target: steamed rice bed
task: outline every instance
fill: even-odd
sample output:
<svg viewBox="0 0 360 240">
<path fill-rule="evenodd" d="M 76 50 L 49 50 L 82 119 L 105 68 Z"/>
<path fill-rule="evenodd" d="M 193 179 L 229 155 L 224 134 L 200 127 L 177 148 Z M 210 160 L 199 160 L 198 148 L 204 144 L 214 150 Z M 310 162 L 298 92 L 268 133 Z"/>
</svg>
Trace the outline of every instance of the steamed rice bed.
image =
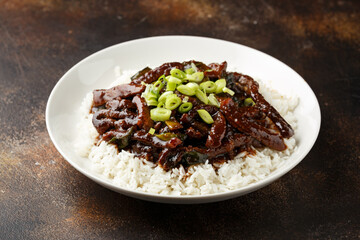
<svg viewBox="0 0 360 240">
<path fill-rule="evenodd" d="M 135 155 L 123 150 L 119 152 L 116 146 L 103 141 L 97 143 L 97 138 L 98 134 L 92 123 L 92 114 L 89 113 L 92 103 L 92 91 L 86 95 L 81 105 L 80 111 L 81 117 L 78 127 L 78 139 L 75 144 L 77 151 L 80 156 L 85 157 L 90 161 L 92 170 L 108 181 L 117 186 L 133 190 L 164 195 L 203 195 L 231 191 L 245 186 L 263 179 L 279 168 L 285 163 L 296 148 L 296 142 L 294 136 L 288 139 L 284 139 L 287 149 L 281 152 L 269 149 L 270 148 L 255 149 L 256 155 L 250 155 L 245 152 L 239 154 L 233 159 L 215 167 L 207 162 L 203 164 L 194 165 L 185 170 L 182 166 L 166 171 L 158 165 L 134 156 Z M 264 85 L 261 81 L 256 79 L 260 86 L 260 92 L 270 104 L 276 108 L 277 110 L 296 132 L 296 120 L 293 112 L 298 103 L 298 98 L 284 96 Z M 115 72 L 117 79 L 110 87 L 130 82 L 130 77 L 137 71 L 126 71 L 122 72 L 117 68 Z"/>
</svg>

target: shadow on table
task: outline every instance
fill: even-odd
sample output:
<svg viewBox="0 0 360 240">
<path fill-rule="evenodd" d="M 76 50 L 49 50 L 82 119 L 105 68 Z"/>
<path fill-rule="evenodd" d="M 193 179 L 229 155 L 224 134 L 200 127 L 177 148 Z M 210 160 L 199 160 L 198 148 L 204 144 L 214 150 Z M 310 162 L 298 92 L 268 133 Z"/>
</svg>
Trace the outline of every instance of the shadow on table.
<svg viewBox="0 0 360 240">
<path fill-rule="evenodd" d="M 295 227 L 294 219 L 291 215 L 293 210 L 289 202 L 289 192 L 284 187 L 282 181 L 277 181 L 269 186 L 256 192 L 230 200 L 214 203 L 190 205 L 181 205 L 154 203 L 128 197 L 111 191 L 93 183 L 88 196 L 79 196 L 75 211 L 75 215 L 90 224 L 92 233 L 103 232 L 110 237 L 120 236 L 127 238 L 141 239 L 148 238 L 159 238 L 163 239 L 178 238 L 184 239 L 193 237 L 210 238 L 220 237 L 224 239 L 240 237 L 239 232 L 242 238 L 252 238 L 283 237 L 284 233 Z M 284 230 L 284 226 L 289 228 Z"/>
</svg>

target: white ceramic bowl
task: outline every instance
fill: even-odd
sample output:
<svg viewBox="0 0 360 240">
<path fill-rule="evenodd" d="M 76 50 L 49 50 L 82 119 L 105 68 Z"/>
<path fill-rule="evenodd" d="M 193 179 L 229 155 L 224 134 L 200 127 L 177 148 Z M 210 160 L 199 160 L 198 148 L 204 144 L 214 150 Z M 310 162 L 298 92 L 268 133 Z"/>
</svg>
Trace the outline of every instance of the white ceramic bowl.
<svg viewBox="0 0 360 240">
<path fill-rule="evenodd" d="M 305 157 L 312 147 L 319 133 L 321 118 L 319 104 L 313 92 L 304 79 L 288 66 L 267 54 L 239 44 L 210 38 L 186 36 L 163 36 L 141 39 L 122 43 L 102 50 L 84 59 L 69 70 L 59 81 L 54 88 L 49 97 L 46 110 L 46 123 L 49 134 L 55 146 L 65 159 L 80 172 L 103 186 L 120 193 L 137 198 L 151 201 L 171 203 L 198 203 L 213 202 L 232 198 L 252 192 L 269 184 L 285 174 L 299 163 Z M 76 132 L 75 128 L 79 116 L 77 112 L 86 93 L 98 88 L 105 88 L 115 80 L 114 69 L 117 65 L 123 70 L 139 70 L 149 65 L 156 66 L 172 61 L 184 61 L 193 59 L 207 63 L 227 61 L 230 66 L 236 66 L 243 73 L 260 79 L 264 82 L 271 80 L 273 88 L 282 93 L 296 94 L 300 100 L 295 112 L 298 122 L 298 128 L 295 134 L 298 147 L 286 164 L 262 180 L 236 190 L 228 192 L 202 196 L 166 196 L 135 191 L 116 186 L 91 171 L 87 160 L 78 156 L 75 152 L 73 145 Z"/>
</svg>

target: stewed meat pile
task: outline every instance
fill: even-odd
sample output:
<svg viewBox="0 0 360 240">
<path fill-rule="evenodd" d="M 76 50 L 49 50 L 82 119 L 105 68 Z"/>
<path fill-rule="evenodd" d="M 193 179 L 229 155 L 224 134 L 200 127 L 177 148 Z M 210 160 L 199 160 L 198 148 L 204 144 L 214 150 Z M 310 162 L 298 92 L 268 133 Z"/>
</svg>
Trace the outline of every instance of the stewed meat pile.
<svg viewBox="0 0 360 240">
<path fill-rule="evenodd" d="M 258 91 L 259 85 L 252 77 L 235 72 L 227 72 L 227 62 L 207 64 L 196 61 L 188 61 L 182 63 L 176 62 L 166 63 L 154 69 L 145 68 L 132 77 L 131 83 L 119 85 L 109 89 L 99 89 L 93 91 L 93 105 L 91 111 L 93 115 L 93 124 L 99 134 L 99 139 L 116 145 L 120 149 L 124 149 L 150 161 L 157 163 L 167 171 L 181 165 L 187 167 L 194 164 L 203 163 L 207 160 L 211 163 L 221 162 L 227 159 L 232 159 L 239 153 L 243 151 L 251 151 L 251 147 L 259 148 L 268 147 L 275 150 L 282 151 L 287 149 L 283 139 L 293 136 L 294 132 L 290 125 L 282 118 L 275 108 L 270 105 Z"/>
</svg>

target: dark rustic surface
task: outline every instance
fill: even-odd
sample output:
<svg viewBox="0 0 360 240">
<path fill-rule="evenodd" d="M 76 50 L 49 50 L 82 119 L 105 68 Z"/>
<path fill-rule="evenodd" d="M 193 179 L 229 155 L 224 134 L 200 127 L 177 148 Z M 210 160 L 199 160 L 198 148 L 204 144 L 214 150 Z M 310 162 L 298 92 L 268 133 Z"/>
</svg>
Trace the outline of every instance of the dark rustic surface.
<svg viewBox="0 0 360 240">
<path fill-rule="evenodd" d="M 360 1 L 323 1 L 319 0 L 289 1 L 246 1 L 224 0 L 221 4 L 216 1 L 202 1 L 180 0 L 171 2 L 162 0 L 122 1 L 0 0 L 0 239 L 191 239 L 195 238 L 208 239 L 355 239 L 360 238 L 360 77 Z M 133 39 L 151 36 L 173 34 L 196 35 L 224 39 L 250 46 L 265 52 L 283 61 L 303 76 L 317 95 L 322 112 L 322 125 L 319 137 L 312 151 L 296 168 L 274 183 L 256 192 L 235 199 L 217 203 L 198 205 L 166 205 L 132 199 L 105 189 L 83 176 L 68 164 L 55 149 L 46 131 L 44 115 L 47 98 L 59 78 L 72 66 L 83 58 L 107 46 Z"/>
</svg>

